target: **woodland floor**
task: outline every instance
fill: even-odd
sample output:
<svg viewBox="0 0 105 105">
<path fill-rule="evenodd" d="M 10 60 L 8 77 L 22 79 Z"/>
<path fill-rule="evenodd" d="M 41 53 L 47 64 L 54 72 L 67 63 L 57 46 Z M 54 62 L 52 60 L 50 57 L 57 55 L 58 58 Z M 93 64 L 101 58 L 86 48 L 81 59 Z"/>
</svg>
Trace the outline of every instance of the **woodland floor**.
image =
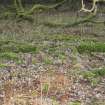
<svg viewBox="0 0 105 105">
<path fill-rule="evenodd" d="M 98 24 L 87 23 L 83 25 L 79 25 L 74 27 L 53 27 L 43 25 L 47 21 L 51 21 L 55 23 L 65 23 L 76 21 L 77 18 L 75 14 L 68 12 L 57 13 L 55 12 L 53 13 L 43 13 L 35 15 L 35 20 L 31 23 L 27 21 L 20 21 L 8 19 L 4 19 L 0 20 L 0 105 L 105 105 L 105 41 L 105 28 L 104 24 Z M 98 14 L 97 17 L 98 20 L 104 20 L 104 14 Z"/>
</svg>

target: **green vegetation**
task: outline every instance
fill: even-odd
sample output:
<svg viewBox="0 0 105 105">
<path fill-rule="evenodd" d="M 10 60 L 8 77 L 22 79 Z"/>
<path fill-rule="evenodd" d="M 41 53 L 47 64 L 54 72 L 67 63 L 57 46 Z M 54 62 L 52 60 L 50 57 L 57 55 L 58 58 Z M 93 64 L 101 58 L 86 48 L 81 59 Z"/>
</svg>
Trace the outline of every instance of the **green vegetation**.
<svg viewBox="0 0 105 105">
<path fill-rule="evenodd" d="M 79 53 L 83 53 L 88 52 L 88 53 L 95 52 L 105 52 L 105 43 L 97 42 L 82 42 L 84 43 L 80 43 L 80 44 L 77 48 L 79 52 Z"/>
<path fill-rule="evenodd" d="M 36 52 L 36 46 L 31 44 L 23 43 L 18 43 L 11 41 L 0 41 L 1 42 L 0 47 L 0 52 L 12 52 L 17 53 L 21 52 L 25 53 L 32 52 Z M 3 43 L 2 44 L 2 42 L 3 42 Z"/>
<path fill-rule="evenodd" d="M 5 53 L 0 53 L 0 59 L 4 59 L 13 60 L 18 60 L 18 55 L 16 53 L 10 52 L 3 52 Z"/>
<path fill-rule="evenodd" d="M 97 69 L 89 71 L 83 72 L 82 73 L 83 77 L 90 81 L 92 85 L 93 86 L 97 85 L 99 83 L 100 79 L 100 78 L 105 76 L 105 68 L 101 68 L 103 69 Z"/>
<path fill-rule="evenodd" d="M 63 35 L 65 34 L 59 34 L 61 35 L 56 35 L 48 36 L 47 40 L 48 38 L 48 40 L 57 41 L 77 41 L 81 40 L 81 37 L 76 35 L 77 36 L 71 35 L 65 35 L 67 34 Z"/>
<path fill-rule="evenodd" d="M 10 105 L 11 103 L 19 105 L 23 103 L 28 105 L 33 104 L 41 104 L 46 105 L 51 103 L 51 105 L 58 105 L 62 104 L 69 105 L 80 105 L 82 104 L 87 105 L 87 101 L 92 102 L 92 105 L 95 105 L 95 100 L 94 100 L 97 96 L 97 100 L 103 98 L 103 93 L 105 93 L 103 89 L 105 83 L 104 79 L 105 79 L 105 23 L 104 13 L 105 4 L 99 2 L 98 9 L 98 13 L 94 12 L 96 9 L 88 13 L 84 9 L 85 13 L 79 10 L 82 8 L 81 2 L 82 0 L 1 0 L 0 3 L 0 70 L 0 84 L 1 82 L 0 88 L 1 96 L 2 94 L 2 89 L 5 95 L 0 101 L 1 102 L 5 102 L 0 104 Z M 93 6 L 91 0 L 84 0 L 86 8 Z M 101 105 L 99 102 L 97 105 Z M 6 99 L 8 102 L 6 103 Z"/>
<path fill-rule="evenodd" d="M 0 68 L 4 68 L 8 66 L 5 64 L 0 64 Z"/>
<path fill-rule="evenodd" d="M 81 105 L 81 103 L 77 101 L 73 102 L 72 102 L 67 105 Z"/>
<path fill-rule="evenodd" d="M 48 57 L 44 57 L 43 62 L 43 63 L 48 64 L 53 64 L 53 61 Z"/>
<path fill-rule="evenodd" d="M 105 76 L 105 68 L 101 68 L 103 69 L 98 69 L 93 71 L 93 74 L 95 74 L 95 77 L 100 77 L 98 76 L 102 77 Z"/>
<path fill-rule="evenodd" d="M 45 93 L 47 93 L 49 90 L 49 84 L 44 84 L 43 87 L 42 91 Z"/>
<path fill-rule="evenodd" d="M 3 52 L 5 53 L 0 53 L 0 61 L 2 61 L 7 60 L 7 61 L 11 60 L 16 62 L 16 64 L 20 64 L 23 63 L 23 60 L 19 57 L 17 53 L 11 52 Z M 7 65 L 3 64 L 1 64 L 0 67 L 7 67 Z"/>
<path fill-rule="evenodd" d="M 99 69 L 88 71 L 84 72 L 83 75 L 84 77 L 89 79 L 92 78 L 102 77 L 105 76 L 105 68 L 101 68 L 103 69 Z"/>
</svg>

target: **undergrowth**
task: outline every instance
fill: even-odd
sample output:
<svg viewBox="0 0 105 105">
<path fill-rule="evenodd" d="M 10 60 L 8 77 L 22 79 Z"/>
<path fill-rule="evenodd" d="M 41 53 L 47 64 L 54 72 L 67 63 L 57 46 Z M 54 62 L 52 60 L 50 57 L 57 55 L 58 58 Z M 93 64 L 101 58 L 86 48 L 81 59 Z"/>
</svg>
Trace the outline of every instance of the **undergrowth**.
<svg viewBox="0 0 105 105">
<path fill-rule="evenodd" d="M 36 52 L 36 46 L 31 44 L 25 43 L 19 43 L 12 41 L 0 41 L 0 52 L 12 52 L 17 53 L 21 52 L 25 53 L 32 52 Z"/>
<path fill-rule="evenodd" d="M 105 76 L 105 68 L 101 68 L 103 69 L 97 69 L 89 71 L 82 72 L 83 77 L 91 82 L 92 85 L 94 86 L 98 84 L 101 78 Z"/>
<path fill-rule="evenodd" d="M 5 64 L 0 64 L 0 68 L 4 68 L 8 66 Z"/>
<path fill-rule="evenodd" d="M 98 52 L 105 52 L 105 43 L 97 42 L 82 42 L 84 43 L 80 43 L 80 44 L 77 48 L 80 54 L 81 53 L 85 53 Z"/>
<path fill-rule="evenodd" d="M 16 53 L 10 52 L 3 52 L 5 53 L 0 53 L 0 58 L 3 59 L 14 60 L 18 60 L 18 55 Z"/>
</svg>

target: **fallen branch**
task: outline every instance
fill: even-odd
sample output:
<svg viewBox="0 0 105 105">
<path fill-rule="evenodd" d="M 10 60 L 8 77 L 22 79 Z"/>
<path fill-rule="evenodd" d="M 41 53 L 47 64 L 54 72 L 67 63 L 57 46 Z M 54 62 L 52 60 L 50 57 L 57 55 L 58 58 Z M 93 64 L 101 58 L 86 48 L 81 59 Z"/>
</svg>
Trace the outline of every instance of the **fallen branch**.
<svg viewBox="0 0 105 105">
<path fill-rule="evenodd" d="M 90 20 L 91 23 L 98 24 L 104 24 L 105 26 L 105 21 L 98 21 Z"/>
</svg>

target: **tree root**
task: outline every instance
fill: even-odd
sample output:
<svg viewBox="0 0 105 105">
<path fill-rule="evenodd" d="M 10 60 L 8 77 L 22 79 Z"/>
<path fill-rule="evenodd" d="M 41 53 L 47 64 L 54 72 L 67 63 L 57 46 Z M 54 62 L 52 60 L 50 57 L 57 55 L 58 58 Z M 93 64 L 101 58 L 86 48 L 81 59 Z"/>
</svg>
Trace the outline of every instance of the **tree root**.
<svg viewBox="0 0 105 105">
<path fill-rule="evenodd" d="M 35 11 L 42 10 L 48 10 L 56 8 L 60 6 L 64 3 L 65 3 L 66 0 L 62 0 L 62 1 L 56 4 L 50 6 L 38 4 L 34 5 L 30 10 L 26 12 L 23 7 L 22 2 L 21 0 L 14 0 L 14 5 L 16 10 L 16 14 L 17 16 L 25 19 L 26 17 L 26 19 L 29 18 L 27 19 L 31 18 L 31 16 Z"/>
</svg>

